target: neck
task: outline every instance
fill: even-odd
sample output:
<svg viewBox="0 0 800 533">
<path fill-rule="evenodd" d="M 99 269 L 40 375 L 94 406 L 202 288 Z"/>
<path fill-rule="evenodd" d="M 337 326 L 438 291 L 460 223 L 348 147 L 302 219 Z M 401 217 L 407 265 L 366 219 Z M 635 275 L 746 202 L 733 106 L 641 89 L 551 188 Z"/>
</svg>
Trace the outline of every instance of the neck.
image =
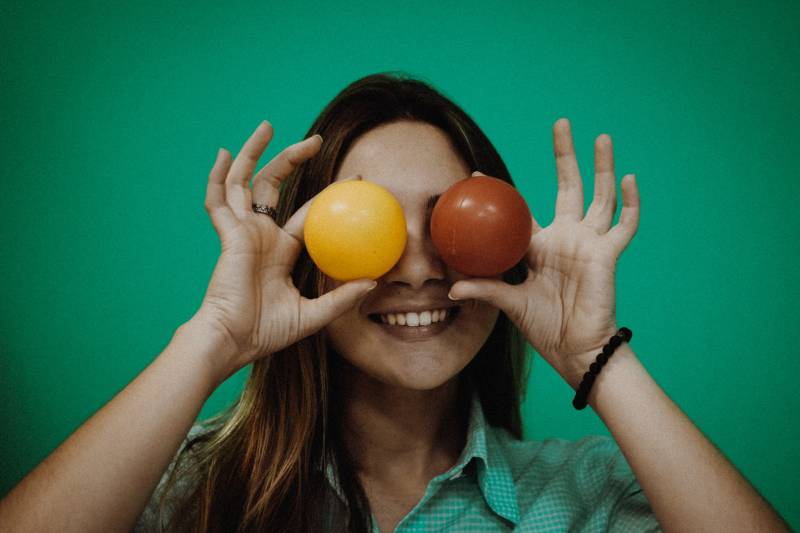
<svg viewBox="0 0 800 533">
<path fill-rule="evenodd" d="M 344 371 L 342 437 L 360 476 L 375 479 L 404 479 L 426 482 L 433 477 L 446 471 L 456 463 L 465 445 L 467 417 L 459 403 L 458 376 L 432 390 L 416 390 L 386 385 L 350 367 Z"/>
</svg>

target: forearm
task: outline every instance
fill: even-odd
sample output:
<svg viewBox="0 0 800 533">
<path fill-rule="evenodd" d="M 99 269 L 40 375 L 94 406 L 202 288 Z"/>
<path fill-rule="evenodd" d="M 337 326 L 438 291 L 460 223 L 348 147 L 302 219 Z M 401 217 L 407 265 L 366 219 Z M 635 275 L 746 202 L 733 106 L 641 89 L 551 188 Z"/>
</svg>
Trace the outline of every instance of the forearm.
<svg viewBox="0 0 800 533">
<path fill-rule="evenodd" d="M 641 364 L 628 344 L 623 343 L 603 367 L 588 396 L 588 403 L 600 416 L 622 451 L 649 501 L 656 517 L 664 531 L 723 531 L 728 532 L 789 531 L 788 526 L 771 506 L 661 389 Z"/>
<path fill-rule="evenodd" d="M 128 385 L 87 421 L 31 472 L 0 502 L 0 531 L 12 525 L 14 531 L 95 532 L 130 531 L 206 400 L 220 380 L 208 363 L 211 359 L 204 353 L 215 349 L 214 342 L 187 324 L 179 328 L 164 351 Z"/>
</svg>

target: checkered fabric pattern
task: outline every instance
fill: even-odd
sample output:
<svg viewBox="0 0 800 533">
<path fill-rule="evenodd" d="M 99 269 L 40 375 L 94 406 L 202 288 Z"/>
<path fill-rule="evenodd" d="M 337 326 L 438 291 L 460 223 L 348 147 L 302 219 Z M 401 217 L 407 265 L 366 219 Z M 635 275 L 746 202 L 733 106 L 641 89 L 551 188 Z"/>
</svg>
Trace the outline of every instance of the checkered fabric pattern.
<svg viewBox="0 0 800 533">
<path fill-rule="evenodd" d="M 541 441 L 519 441 L 505 430 L 488 425 L 476 393 L 472 398 L 467 443 L 459 459 L 451 469 L 431 480 L 422 499 L 397 525 L 395 533 L 439 532 L 482 533 L 499 531 L 530 532 L 604 532 L 637 533 L 662 531 L 647 500 L 616 442 L 608 436 L 588 436 L 576 441 L 552 438 Z M 342 498 L 333 470 L 328 468 L 327 478 L 333 490 Z M 373 516 L 373 533 L 381 532 Z"/>
<path fill-rule="evenodd" d="M 616 442 L 608 436 L 588 436 L 576 441 L 554 438 L 537 441 L 518 441 L 505 430 L 488 425 L 476 393 L 472 398 L 467 443 L 459 459 L 451 469 L 431 480 L 422 499 L 397 525 L 395 533 L 437 532 L 480 533 L 513 531 L 519 533 L 580 532 L 643 533 L 661 531 L 647 500 Z M 157 488 L 134 529 L 135 533 L 157 532 Z M 326 477 L 334 493 L 342 496 L 333 472 L 329 467 Z M 189 437 L 203 430 L 199 424 L 189 432 Z M 373 533 L 381 533 L 373 516 Z M 188 490 L 188 485 L 178 484 L 178 490 Z M 171 464 L 160 483 L 159 489 L 171 469 Z"/>
</svg>

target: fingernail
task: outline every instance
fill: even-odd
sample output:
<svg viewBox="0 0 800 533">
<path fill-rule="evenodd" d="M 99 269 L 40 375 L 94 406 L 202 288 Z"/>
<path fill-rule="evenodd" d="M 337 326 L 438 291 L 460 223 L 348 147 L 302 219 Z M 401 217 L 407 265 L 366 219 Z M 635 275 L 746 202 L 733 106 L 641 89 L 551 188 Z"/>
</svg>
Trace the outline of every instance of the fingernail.
<svg viewBox="0 0 800 533">
<path fill-rule="evenodd" d="M 321 143 L 322 141 L 323 143 L 323 139 L 321 135 L 320 134 L 316 134 L 313 136 L 319 137 Z"/>
<path fill-rule="evenodd" d="M 460 300 L 459 299 L 454 297 L 450 291 L 448 294 L 448 298 L 454 301 Z"/>
<path fill-rule="evenodd" d="M 373 281 L 371 285 L 366 289 L 367 291 L 368 292 L 372 290 L 377 286 L 377 282 Z"/>
</svg>

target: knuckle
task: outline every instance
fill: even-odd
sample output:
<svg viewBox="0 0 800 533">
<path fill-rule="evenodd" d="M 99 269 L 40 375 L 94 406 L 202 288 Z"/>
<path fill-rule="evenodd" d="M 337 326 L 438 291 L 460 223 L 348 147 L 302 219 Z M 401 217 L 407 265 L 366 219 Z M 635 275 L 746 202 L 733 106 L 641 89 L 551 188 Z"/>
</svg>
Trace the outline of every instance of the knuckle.
<svg viewBox="0 0 800 533">
<path fill-rule="evenodd" d="M 285 161 L 292 169 L 301 163 L 306 159 L 303 155 L 304 146 L 294 145 L 293 146 L 287 147 L 282 154 Z"/>
<path fill-rule="evenodd" d="M 279 187 L 282 181 L 283 177 L 273 172 L 269 172 L 265 175 L 265 179 L 271 186 Z"/>
</svg>

